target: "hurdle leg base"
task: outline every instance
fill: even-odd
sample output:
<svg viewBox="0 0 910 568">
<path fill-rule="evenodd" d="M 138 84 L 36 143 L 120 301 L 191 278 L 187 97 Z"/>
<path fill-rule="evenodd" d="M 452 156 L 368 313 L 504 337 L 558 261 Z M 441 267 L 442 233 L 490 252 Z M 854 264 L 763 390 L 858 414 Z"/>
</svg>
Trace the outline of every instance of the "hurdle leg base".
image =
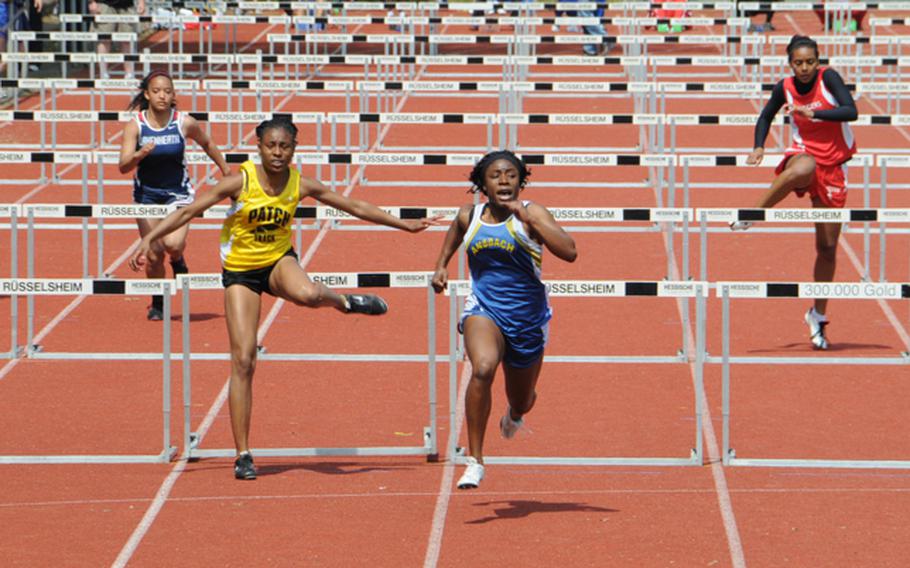
<svg viewBox="0 0 910 568">
<path fill-rule="evenodd" d="M 168 463 L 172 461 L 177 455 L 178 451 L 177 447 L 172 446 L 162 452 L 161 457 L 161 463 Z"/>
</svg>

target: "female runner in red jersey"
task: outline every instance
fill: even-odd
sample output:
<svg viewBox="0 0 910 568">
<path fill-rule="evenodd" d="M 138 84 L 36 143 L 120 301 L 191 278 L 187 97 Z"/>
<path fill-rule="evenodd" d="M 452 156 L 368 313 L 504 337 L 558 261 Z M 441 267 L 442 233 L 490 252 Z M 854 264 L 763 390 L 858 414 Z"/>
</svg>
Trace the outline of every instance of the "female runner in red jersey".
<svg viewBox="0 0 910 568">
<path fill-rule="evenodd" d="M 788 59 L 794 75 L 777 83 L 756 124 L 754 149 L 746 160 L 749 165 L 757 165 L 762 161 L 765 141 L 776 113 L 783 107 L 790 116 L 793 143 L 785 152 L 785 158 L 778 166 L 771 187 L 755 206 L 760 208 L 773 207 L 792 191 L 800 197 L 808 193 L 815 208 L 843 208 L 846 201 L 846 164 L 856 152 L 855 138 L 847 122 L 856 120 L 858 114 L 854 100 L 840 75 L 831 68 L 820 67 L 817 43 L 808 36 L 795 35 L 787 46 Z M 841 226 L 835 223 L 816 223 L 816 258 L 814 268 L 814 281 L 831 282 L 835 272 L 837 247 Z M 825 335 L 827 299 L 816 299 L 805 316 L 814 348 L 824 350 L 830 346 Z M 739 221 L 731 224 L 733 230 L 746 230 L 751 222 Z"/>
</svg>

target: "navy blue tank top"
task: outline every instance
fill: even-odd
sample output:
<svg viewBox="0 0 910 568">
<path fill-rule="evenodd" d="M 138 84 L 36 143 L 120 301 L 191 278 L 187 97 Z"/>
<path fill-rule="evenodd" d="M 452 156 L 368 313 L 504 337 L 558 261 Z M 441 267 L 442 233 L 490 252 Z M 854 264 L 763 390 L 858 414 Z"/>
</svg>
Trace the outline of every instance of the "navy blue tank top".
<svg viewBox="0 0 910 568">
<path fill-rule="evenodd" d="M 183 114 L 173 109 L 167 125 L 160 129 L 153 128 L 149 123 L 144 111 L 140 111 L 136 117 L 139 128 L 139 136 L 137 142 L 137 150 L 150 142 L 154 142 L 155 146 L 152 152 L 139 162 L 134 181 L 136 189 L 148 188 L 178 193 L 191 193 L 192 190 L 185 160 L 186 143 L 183 131 Z"/>
</svg>

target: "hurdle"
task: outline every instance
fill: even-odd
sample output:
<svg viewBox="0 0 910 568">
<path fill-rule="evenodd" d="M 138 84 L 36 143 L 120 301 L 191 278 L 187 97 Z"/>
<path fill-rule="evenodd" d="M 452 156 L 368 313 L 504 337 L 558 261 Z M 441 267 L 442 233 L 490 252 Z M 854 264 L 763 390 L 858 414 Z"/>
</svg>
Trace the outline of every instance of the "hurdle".
<svg viewBox="0 0 910 568">
<path fill-rule="evenodd" d="M 111 229 L 134 231 L 136 227 L 130 223 L 109 227 L 102 222 L 109 219 L 162 218 L 174 210 L 174 206 L 123 204 L 83 204 L 38 204 L 0 205 L 0 217 L 10 216 L 12 239 L 16 241 L 19 226 L 15 221 L 20 217 L 25 217 L 27 270 L 30 277 L 35 277 L 36 252 L 35 239 L 36 230 L 44 228 L 78 230 L 82 232 L 82 264 L 83 278 L 88 278 L 90 261 L 89 230 L 96 230 L 97 277 L 103 277 L 104 232 Z M 667 239 L 668 259 L 666 277 L 670 276 L 676 248 L 674 234 L 680 232 L 683 279 L 687 279 L 690 250 L 690 224 L 695 217 L 692 209 L 678 208 L 610 208 L 588 207 L 549 207 L 551 214 L 559 221 L 570 223 L 566 230 L 583 232 L 664 233 Z M 294 211 L 296 248 L 300 250 L 303 230 L 318 229 L 322 221 L 330 221 L 333 230 L 367 231 L 381 231 L 390 229 L 368 225 L 346 225 L 341 222 L 357 220 L 347 213 L 325 206 L 299 206 Z M 405 219 L 428 217 L 439 217 L 443 220 L 453 220 L 458 210 L 458 206 L 379 206 L 388 214 Z M 27 312 L 28 330 L 24 349 L 26 354 L 43 350 L 42 346 L 33 344 L 34 310 L 31 303 Z M 223 220 L 228 212 L 229 206 L 213 206 L 202 214 L 202 219 Z M 81 220 L 81 224 L 36 224 L 38 218 Z M 192 229 L 220 230 L 220 225 L 193 223 Z M 16 278 L 17 257 L 13 250 L 11 278 Z M 642 223 L 646 226 L 607 227 L 603 225 L 617 223 L 624 225 Z M 96 225 L 90 226 L 87 222 L 89 218 L 97 219 Z"/>
<path fill-rule="evenodd" d="M 730 309 L 731 299 L 746 298 L 816 298 L 896 300 L 910 298 L 910 283 L 833 282 L 829 283 L 811 282 L 787 283 L 755 282 L 716 282 L 716 296 L 722 299 L 722 353 L 720 357 L 706 355 L 704 363 L 722 365 L 723 465 L 728 466 L 788 467 L 800 467 L 910 469 L 910 460 L 839 459 L 808 459 L 740 458 L 731 444 L 730 418 L 731 414 L 731 366 L 735 364 L 785 365 L 790 364 L 817 365 L 877 365 L 910 366 L 910 353 L 904 351 L 899 356 L 885 357 L 840 357 L 836 356 L 814 357 L 803 356 L 777 357 L 732 356 L 730 348 Z"/>
<path fill-rule="evenodd" d="M 172 360 L 170 326 L 164 325 L 162 347 L 159 353 L 122 353 L 99 356 L 92 354 L 75 355 L 69 354 L 45 354 L 35 351 L 28 354 L 29 358 L 52 360 L 68 360 L 79 359 L 95 361 L 114 360 L 160 360 L 162 364 L 162 451 L 157 454 L 92 454 L 0 455 L 0 464 L 99 463 L 161 463 L 170 461 L 176 454 L 176 448 L 171 445 L 171 385 L 170 365 Z M 11 278 L 0 280 L 0 294 L 8 294 L 14 307 L 21 295 L 31 299 L 36 295 L 47 296 L 118 295 L 138 295 L 163 294 L 163 315 L 165 323 L 170 320 L 171 308 L 171 296 L 176 292 L 174 280 L 134 280 Z M 11 309 L 11 326 L 14 330 L 18 324 L 17 310 Z"/>
<path fill-rule="evenodd" d="M 571 363 L 614 364 L 674 364 L 691 365 L 693 369 L 694 415 L 695 426 L 693 447 L 688 449 L 689 457 L 540 457 L 518 456 L 484 456 L 485 463 L 496 464 L 593 466 L 625 465 L 630 466 L 697 466 L 703 463 L 702 415 L 700 394 L 703 390 L 703 376 L 705 349 L 706 300 L 708 293 L 708 283 L 696 281 L 655 281 L 645 282 L 593 281 L 549 281 L 545 283 L 550 297 L 568 297 L 609 298 L 634 296 L 639 297 L 658 297 L 682 299 L 695 298 L 695 316 L 696 328 L 694 342 L 686 342 L 676 355 L 631 356 L 609 355 L 593 356 L 545 355 L 546 364 Z M 449 378 L 450 424 L 455 424 L 455 402 L 458 398 L 457 385 L 457 366 L 462 354 L 456 349 L 459 315 L 458 299 L 471 293 L 470 281 L 453 281 L 448 282 L 449 308 Z M 453 436 L 447 451 L 455 463 L 465 463 L 464 449 L 455 446 L 456 442 Z"/>
<path fill-rule="evenodd" d="M 426 354 L 379 354 L 271 353 L 259 345 L 258 361 L 262 362 L 275 361 L 318 362 L 367 362 L 379 364 L 385 362 L 426 363 L 428 379 L 428 425 L 423 428 L 423 444 L 418 446 L 395 446 L 280 448 L 268 447 L 250 449 L 255 455 L 265 457 L 367 456 L 425 456 L 428 462 L 438 460 L 437 391 L 436 386 L 437 372 L 436 321 L 435 294 L 429 281 L 433 274 L 421 272 L 390 272 L 386 273 L 308 273 L 312 279 L 341 289 L 370 287 L 424 289 L 427 293 L 427 334 L 428 350 Z M 235 457 L 235 449 L 210 449 L 200 447 L 203 438 L 191 426 L 191 360 L 230 360 L 230 353 L 190 353 L 190 297 L 193 290 L 222 290 L 221 274 L 192 274 L 178 276 L 177 286 L 182 292 L 182 357 L 184 404 L 184 455 L 190 460 L 218 457 Z"/>
<path fill-rule="evenodd" d="M 861 232 L 864 237 L 863 255 L 864 259 L 862 279 L 866 282 L 871 282 L 871 223 L 879 223 L 879 266 L 880 270 L 878 282 L 886 283 L 886 234 L 906 234 L 910 233 L 907 229 L 886 229 L 887 224 L 910 224 L 910 209 L 891 208 L 887 209 L 843 209 L 823 208 L 801 209 L 782 208 L 760 209 L 698 208 L 695 213 L 699 223 L 700 241 L 700 278 L 707 278 L 708 244 L 708 222 L 721 222 L 727 224 L 737 221 L 770 222 L 789 224 L 824 223 L 839 223 L 862 222 L 864 227 L 858 231 L 853 231 L 848 227 L 844 227 L 843 233 Z M 754 227 L 749 231 L 762 232 L 762 228 Z M 765 231 L 782 232 L 779 230 L 765 229 Z M 807 228 L 805 232 L 814 231 Z M 720 231 L 730 231 L 725 228 Z"/>
<path fill-rule="evenodd" d="M 211 127 L 211 123 L 249 125 L 278 116 L 290 116 L 295 125 L 310 124 L 316 127 L 315 151 L 323 148 L 322 126 L 326 125 L 330 128 L 329 138 L 337 140 L 339 127 L 357 125 L 360 129 L 357 145 L 347 141 L 346 148 L 365 150 L 370 141 L 370 125 L 422 125 L 426 124 L 487 125 L 487 148 L 493 148 L 495 127 L 500 133 L 500 146 L 518 147 L 518 135 L 512 129 L 521 126 L 601 126 L 615 124 L 637 125 L 641 128 L 639 140 L 647 139 L 649 148 L 660 153 L 668 152 L 673 153 L 689 149 L 677 147 L 677 132 L 679 127 L 708 124 L 723 127 L 750 125 L 756 122 L 757 114 L 676 114 L 645 112 L 608 114 L 562 113 L 418 113 L 396 112 L 295 112 L 291 113 L 186 111 L 189 115 Z M 73 110 L 69 111 L 0 111 L 0 120 L 38 122 L 51 128 L 51 143 L 48 147 L 43 127 L 39 143 L 15 144 L 16 150 L 32 149 L 39 150 L 71 147 L 82 148 L 85 144 L 56 145 L 57 125 L 63 123 L 84 123 L 90 125 L 94 140 L 96 123 L 129 121 L 135 117 L 135 113 L 126 111 L 114 112 Z M 874 127 L 910 124 L 910 115 L 863 115 L 852 125 Z M 379 145 L 376 149 L 391 150 L 410 150 L 414 147 Z M 65 185 L 76 183 L 70 180 L 59 180 L 52 166 L 50 178 Z M 789 118 L 778 116 L 773 123 L 779 126 L 789 124 Z M 523 145 L 525 151 L 548 149 Z M 422 145 L 420 149 L 432 151 L 441 148 Z M 637 151 L 639 146 L 619 148 L 621 150 Z M 194 155 L 192 166 L 198 166 L 206 162 L 196 160 Z M 466 150 L 477 150 L 474 146 Z M 576 150 L 563 147 L 562 150 Z"/>
</svg>

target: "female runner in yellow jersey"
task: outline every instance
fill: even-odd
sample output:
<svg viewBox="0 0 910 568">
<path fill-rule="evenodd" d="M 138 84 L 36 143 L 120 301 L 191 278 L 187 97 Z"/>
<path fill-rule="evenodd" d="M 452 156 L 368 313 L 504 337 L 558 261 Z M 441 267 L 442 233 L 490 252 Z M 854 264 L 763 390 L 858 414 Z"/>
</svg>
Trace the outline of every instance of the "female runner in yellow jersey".
<svg viewBox="0 0 910 568">
<path fill-rule="evenodd" d="M 144 237 L 130 260 L 130 265 L 135 271 L 158 254 L 151 245 L 159 238 L 181 227 L 210 207 L 229 197 L 232 205 L 221 232 L 221 254 L 225 292 L 225 311 L 230 343 L 232 364 L 229 389 L 229 402 L 232 428 L 237 454 L 234 470 L 236 479 L 255 479 L 256 473 L 248 443 L 252 398 L 252 381 L 257 355 L 257 334 L 262 292 L 308 307 L 333 307 L 345 313 L 382 314 L 388 310 L 385 301 L 374 295 L 338 294 L 321 283 L 312 281 L 299 264 L 291 243 L 290 224 L 299 200 L 311 197 L 364 220 L 416 233 L 436 223 L 436 219 L 401 220 L 364 201 L 348 198 L 334 192 L 318 181 L 303 177 L 290 166 L 295 150 L 297 129 L 287 118 L 276 118 L 260 124 L 256 129 L 261 166 L 249 161 L 242 164 L 240 174 L 225 177 L 212 189 L 187 206 L 173 212 Z"/>
</svg>

